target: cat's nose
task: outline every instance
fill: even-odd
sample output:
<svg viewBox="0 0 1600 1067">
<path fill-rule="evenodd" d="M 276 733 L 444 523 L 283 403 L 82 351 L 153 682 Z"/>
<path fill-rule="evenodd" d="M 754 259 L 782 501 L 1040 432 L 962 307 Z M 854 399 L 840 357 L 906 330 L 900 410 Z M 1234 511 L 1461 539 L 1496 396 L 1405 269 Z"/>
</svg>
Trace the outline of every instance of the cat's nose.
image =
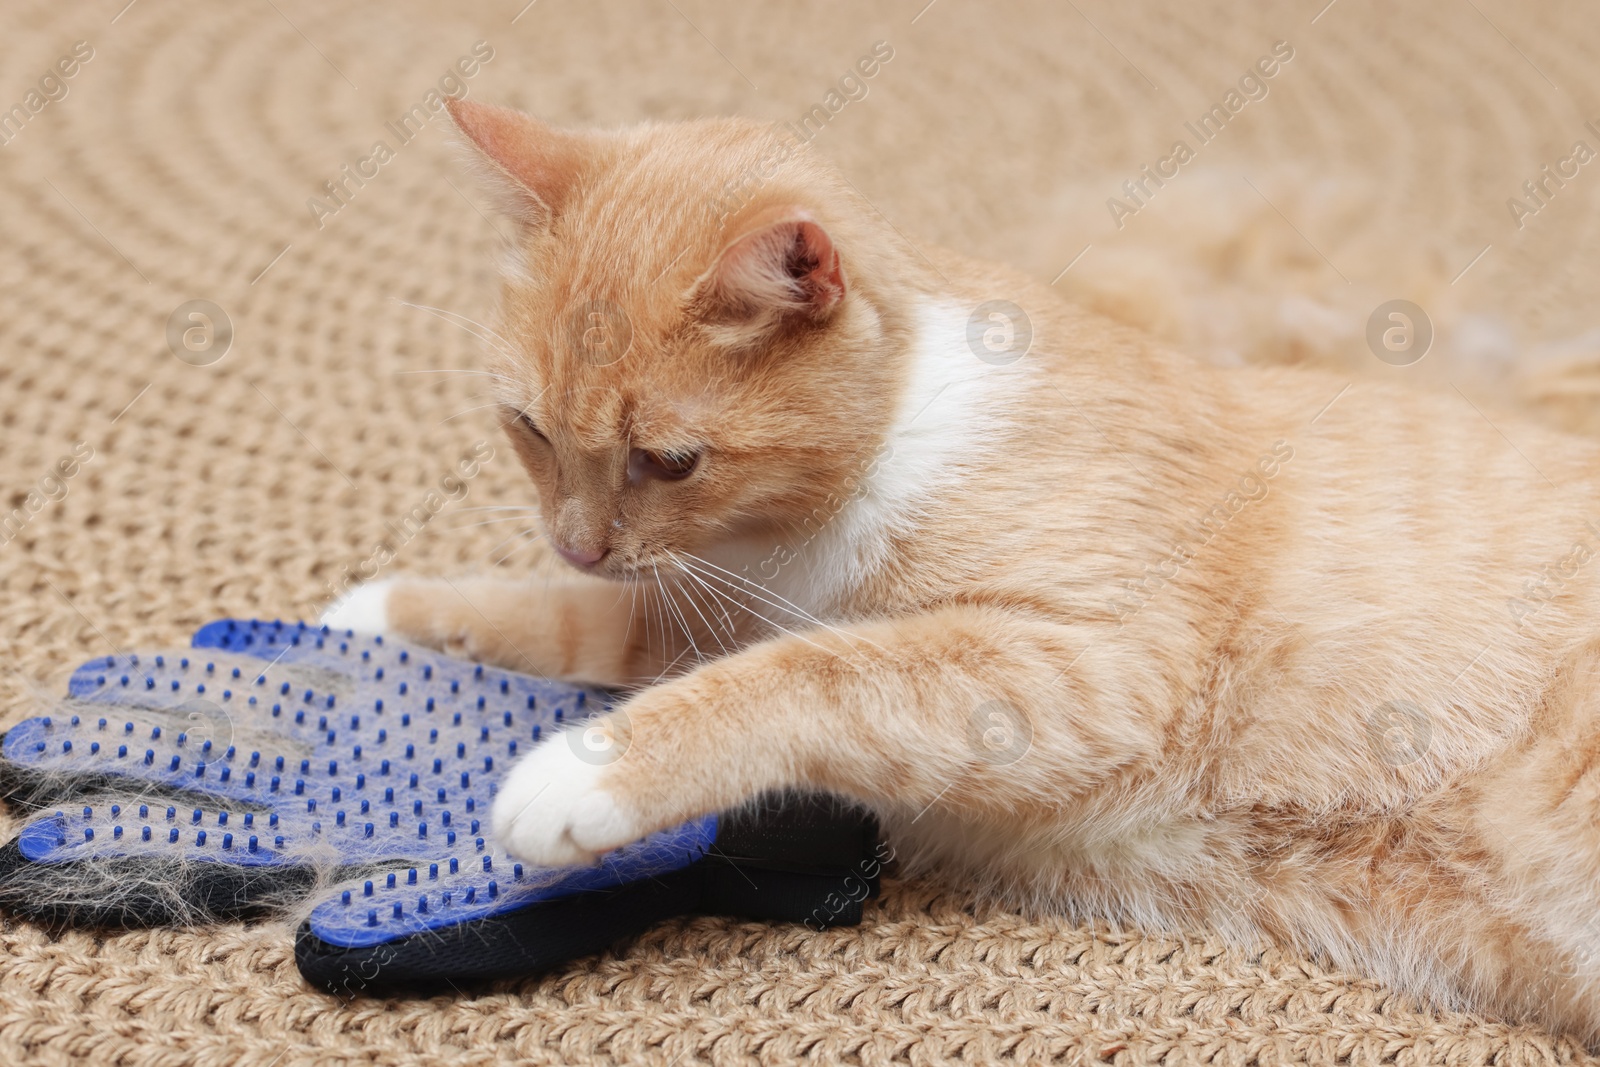
<svg viewBox="0 0 1600 1067">
<path fill-rule="evenodd" d="M 599 562 L 606 554 L 608 549 L 604 547 L 595 549 L 572 547 L 565 546 L 558 543 L 554 546 L 563 559 L 580 568 L 588 568 Z"/>
</svg>

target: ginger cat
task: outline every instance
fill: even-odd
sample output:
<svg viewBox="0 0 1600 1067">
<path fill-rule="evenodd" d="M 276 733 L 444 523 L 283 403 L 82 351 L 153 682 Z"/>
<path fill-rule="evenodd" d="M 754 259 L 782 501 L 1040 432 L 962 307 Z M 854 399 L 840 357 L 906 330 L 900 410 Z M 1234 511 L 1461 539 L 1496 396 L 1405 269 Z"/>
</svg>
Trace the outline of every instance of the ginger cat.
<svg viewBox="0 0 1600 1067">
<path fill-rule="evenodd" d="M 511 441 L 537 487 L 546 535 L 572 569 L 563 582 L 393 580 L 364 587 L 326 619 L 545 675 L 638 689 L 602 726 L 606 752 L 554 736 L 515 766 L 493 812 L 497 835 L 533 864 L 578 864 L 647 833 L 780 787 L 828 790 L 871 808 L 905 865 L 974 883 L 1023 905 L 1167 929 L 1207 924 L 1240 941 L 1263 935 L 1446 1004 L 1482 1009 L 1600 1039 L 1600 600 L 1590 562 L 1600 545 L 1597 445 L 1482 413 L 1462 394 L 1429 395 L 1286 368 L 1216 369 L 1063 303 L 1050 290 L 1006 269 L 909 243 L 827 163 L 751 121 L 717 120 L 588 133 L 557 130 L 511 110 L 457 101 L 450 109 L 519 228 L 504 291 L 497 384 Z"/>
</svg>

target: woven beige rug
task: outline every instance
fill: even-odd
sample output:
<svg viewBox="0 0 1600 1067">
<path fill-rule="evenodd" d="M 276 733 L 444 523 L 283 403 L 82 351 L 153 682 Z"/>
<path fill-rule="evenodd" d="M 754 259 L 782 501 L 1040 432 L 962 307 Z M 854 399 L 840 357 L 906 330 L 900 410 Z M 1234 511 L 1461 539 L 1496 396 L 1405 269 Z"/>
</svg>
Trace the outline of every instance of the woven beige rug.
<svg viewBox="0 0 1600 1067">
<path fill-rule="evenodd" d="M 494 435 L 470 377 L 412 373 L 477 365 L 477 341 L 416 304 L 486 319 L 492 312 L 495 233 L 483 199 L 453 166 L 437 125 L 402 119 L 431 92 L 463 92 L 575 124 L 733 113 L 793 121 L 824 100 L 856 60 L 884 40 L 894 55 L 816 140 L 906 237 L 1013 262 L 1078 298 L 1224 360 L 1320 360 L 1384 374 L 1363 340 L 1367 314 L 1385 299 L 1408 298 L 1429 311 L 1438 339 L 1414 377 L 1595 428 L 1600 162 L 1531 197 L 1522 186 L 1569 160 L 1576 140 L 1600 149 L 1600 22 L 1591 6 L 1486 0 L 1109 3 L 710 4 L 704 0 L 488 0 L 475 4 L 7 0 L 0 19 L 0 311 L 0 515 L 23 509 L 0 543 L 0 726 L 18 720 L 82 658 L 173 641 L 218 615 L 315 616 L 345 567 L 356 568 L 472 445 Z M 7 920 L 0 928 L 0 1061 L 17 1064 L 578 1063 L 718 1064 L 817 1063 L 1535 1063 L 1584 1061 L 1583 1051 L 1548 1034 L 1410 1003 L 1372 982 L 1276 951 L 1228 952 L 1210 938 L 1096 930 L 993 910 L 938 887 L 891 882 L 860 928 L 827 932 L 705 919 L 673 922 L 602 957 L 495 991 L 421 1000 L 335 1000 L 301 984 L 282 925 L 63 937 Z M 500 444 L 470 491 L 402 545 L 387 572 L 457 573 L 494 567 L 502 537 L 464 507 L 528 500 L 529 489 Z M 1189 133 L 1281 40 L 1293 51 L 1209 140 Z M 169 345 L 168 317 L 189 300 L 211 301 L 232 327 L 224 355 L 219 332 Z M 1124 191 L 1181 139 L 1195 157 L 1135 201 Z M 62 481 L 51 470 L 74 451 L 93 454 Z M 481 41 L 493 57 L 457 68 Z"/>
</svg>

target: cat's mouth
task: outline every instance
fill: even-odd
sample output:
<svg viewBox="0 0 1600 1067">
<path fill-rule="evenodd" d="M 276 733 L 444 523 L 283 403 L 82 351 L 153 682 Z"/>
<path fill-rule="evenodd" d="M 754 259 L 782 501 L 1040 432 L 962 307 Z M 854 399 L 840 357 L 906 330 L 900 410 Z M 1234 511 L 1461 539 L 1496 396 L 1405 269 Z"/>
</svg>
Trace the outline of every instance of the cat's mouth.
<svg viewBox="0 0 1600 1067">
<path fill-rule="evenodd" d="M 609 548 L 589 549 L 554 544 L 555 550 L 561 558 L 574 567 L 587 573 L 594 573 L 602 562 L 611 554 Z"/>
<path fill-rule="evenodd" d="M 558 544 L 553 546 L 558 556 L 569 566 L 580 573 L 612 581 L 653 583 L 657 574 L 664 578 L 670 571 L 677 571 L 677 566 L 668 559 L 645 559 L 609 548 L 588 551 L 569 549 Z"/>
<path fill-rule="evenodd" d="M 558 549 L 558 553 L 574 569 L 587 575 L 620 583 L 654 587 L 660 584 L 681 584 L 685 582 L 719 581 L 721 568 L 690 552 L 668 550 L 625 552 L 613 549 L 605 552 L 591 562 L 585 562 L 582 556 L 575 560 Z"/>
</svg>

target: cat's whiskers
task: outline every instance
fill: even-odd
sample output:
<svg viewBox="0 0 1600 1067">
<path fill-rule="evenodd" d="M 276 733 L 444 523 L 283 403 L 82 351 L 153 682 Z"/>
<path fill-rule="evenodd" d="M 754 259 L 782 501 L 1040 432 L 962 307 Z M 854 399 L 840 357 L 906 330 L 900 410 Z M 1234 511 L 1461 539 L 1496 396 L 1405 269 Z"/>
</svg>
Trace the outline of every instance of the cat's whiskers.
<svg viewBox="0 0 1600 1067">
<path fill-rule="evenodd" d="M 770 621 L 763 615 L 749 606 L 747 591 L 735 587 L 719 590 L 710 585 L 706 577 L 694 571 L 684 559 L 669 550 L 666 554 L 672 559 L 677 568 L 677 577 L 690 583 L 705 595 L 714 595 L 718 599 L 712 600 L 725 619 L 730 619 L 730 634 L 732 630 L 731 616 L 724 604 L 733 604 L 762 622 Z"/>
<path fill-rule="evenodd" d="M 487 325 L 460 313 L 397 299 L 400 304 L 430 313 L 474 336 L 488 344 L 502 355 L 512 358 L 516 355 L 515 346 L 507 339 Z M 476 331 L 462 324 L 458 319 L 477 327 Z"/>
<path fill-rule="evenodd" d="M 655 606 L 650 597 L 648 589 L 641 586 L 641 596 L 644 608 L 643 612 L 647 635 L 647 649 L 651 647 L 650 643 L 654 635 L 659 629 L 659 622 L 656 618 Z M 662 643 L 662 656 L 665 656 L 666 644 Z M 659 681 L 662 675 L 658 674 L 655 680 Z M 652 626 L 653 621 L 656 625 Z"/>
<path fill-rule="evenodd" d="M 888 651 L 864 636 L 849 633 L 822 620 L 762 584 L 730 571 L 691 553 L 683 553 L 688 558 L 684 565 L 692 567 L 696 563 L 744 583 L 751 589 L 750 595 L 772 606 L 788 612 L 801 620 L 828 631 L 850 643 L 859 640 L 881 651 Z M 728 583 L 728 578 L 722 578 L 723 583 Z"/>
<path fill-rule="evenodd" d="M 524 527 L 515 531 L 490 549 L 489 554 L 492 555 L 502 546 L 509 543 L 514 540 L 525 537 L 536 528 L 533 527 Z"/>
<path fill-rule="evenodd" d="M 519 401 L 509 398 L 502 398 L 503 402 L 524 411 L 538 401 L 552 387 L 548 384 L 526 401 Z M 514 420 L 514 416 L 506 421 L 503 425 L 509 425 Z"/>
<path fill-rule="evenodd" d="M 691 628 L 681 610 L 672 597 L 668 595 L 656 564 L 652 564 L 652 571 L 656 585 L 661 594 L 664 604 L 682 631 L 698 663 L 704 663 L 706 658 L 699 648 Z"/>
<path fill-rule="evenodd" d="M 662 599 L 662 603 L 668 619 L 683 635 L 688 644 L 688 648 L 695 656 L 697 662 L 703 662 L 703 658 L 699 653 L 698 647 L 691 633 L 685 624 L 682 616 L 672 598 L 667 594 L 658 571 L 652 567 L 654 580 Z"/>
<path fill-rule="evenodd" d="M 512 522 L 525 521 L 526 515 L 519 514 L 481 520 L 481 521 L 456 525 L 448 528 L 455 530 L 471 529 L 482 526 Z"/>
<path fill-rule="evenodd" d="M 722 580 L 733 588 L 729 579 L 735 580 L 742 583 L 751 590 L 750 594 L 803 620 L 818 626 L 827 626 L 824 622 L 791 601 L 761 583 L 717 565 L 706 559 L 692 553 L 684 552 L 682 560 L 692 564 L 698 564 L 708 572 L 723 576 Z"/>
<path fill-rule="evenodd" d="M 672 673 L 678 665 L 688 654 L 688 649 L 684 648 L 671 661 L 667 663 L 651 684 L 658 684 Z"/>
<path fill-rule="evenodd" d="M 747 604 L 736 599 L 730 594 L 711 585 L 707 579 L 722 581 L 713 575 L 703 575 L 686 568 L 683 573 L 698 582 L 709 592 L 731 605 L 747 612 L 760 622 L 837 658 L 844 659 L 837 651 L 830 649 L 808 638 L 805 634 L 788 628 L 752 608 Z"/>
<path fill-rule="evenodd" d="M 686 585 L 681 579 L 689 576 L 674 553 L 667 551 L 667 555 L 678 565 L 678 573 L 674 575 L 676 587 L 682 590 L 690 606 L 705 624 L 712 637 L 716 640 L 724 655 L 732 651 L 723 640 L 721 631 L 706 616 L 701 610 L 701 601 L 695 596 L 698 586 L 693 580 Z M 736 628 L 732 618 L 725 609 L 717 602 L 708 599 L 703 602 L 707 610 L 718 616 L 730 640 L 734 640 L 734 648 L 738 647 Z"/>
<path fill-rule="evenodd" d="M 717 625 L 703 612 L 692 587 L 675 580 L 678 575 L 669 575 L 673 580 L 674 589 L 682 593 L 683 600 L 704 626 L 707 635 L 716 641 L 722 655 L 727 655 L 730 651 Z M 732 637 L 732 631 L 730 627 L 728 636 Z M 680 614 L 682 609 L 680 604 Z"/>
<path fill-rule="evenodd" d="M 680 558 L 677 562 L 682 576 L 694 582 L 703 590 L 718 597 L 719 602 L 739 608 L 760 622 L 790 633 L 778 623 L 752 606 L 748 601 L 752 595 L 748 590 L 733 585 L 715 574 L 695 570 L 691 564 Z"/>
<path fill-rule="evenodd" d="M 791 629 L 754 610 L 747 605 L 734 600 L 726 593 L 707 585 L 708 590 L 721 597 L 729 604 L 742 608 L 761 623 L 784 635 L 798 640 L 842 661 L 848 661 L 844 655 L 813 640 L 801 631 Z"/>
<path fill-rule="evenodd" d="M 653 607 L 648 588 L 644 586 L 642 582 L 634 582 L 642 599 L 642 608 L 641 615 L 645 630 L 645 647 L 647 654 L 652 648 L 652 637 L 654 631 L 652 625 Z M 655 681 L 662 677 L 658 674 Z"/>
<path fill-rule="evenodd" d="M 664 660 L 666 653 L 672 648 L 668 638 L 666 617 L 663 605 L 664 595 L 652 604 L 656 614 L 657 625 L 662 635 L 662 655 Z M 678 664 L 688 652 L 687 648 L 681 650 L 670 661 L 666 662 L 650 684 L 657 684 L 673 672 Z M 645 586 L 647 601 L 649 587 Z"/>
<path fill-rule="evenodd" d="M 693 640 L 689 645 L 682 646 L 662 672 L 662 677 L 666 677 L 667 673 L 672 673 L 683 660 L 693 649 Z M 670 604 L 667 600 L 666 593 L 662 593 L 661 602 L 661 617 L 662 625 L 669 625 L 673 622 Z"/>
<path fill-rule="evenodd" d="M 630 597 L 630 606 L 625 630 L 620 643 L 620 651 L 626 656 L 628 644 L 637 609 L 637 598 L 638 588 L 635 582 L 622 583 L 627 587 Z"/>
<path fill-rule="evenodd" d="M 517 531 L 490 550 L 491 557 L 502 546 L 512 541 L 519 542 L 498 557 L 491 560 L 494 565 L 503 564 L 518 552 L 544 538 L 545 534 L 536 527 L 530 526 Z"/>
<path fill-rule="evenodd" d="M 457 412 L 441 420 L 440 425 L 476 411 L 491 408 L 498 408 L 503 406 L 503 401 L 496 399 L 488 403 L 473 406 Z M 468 399 L 476 399 L 485 394 L 478 394 Z"/>
<path fill-rule="evenodd" d="M 531 541 L 515 546 L 502 555 L 490 560 L 491 566 L 501 566 L 507 563 L 524 549 L 534 542 Z"/>
<path fill-rule="evenodd" d="M 664 553 L 675 564 L 676 570 L 674 576 L 681 584 L 686 578 L 689 584 L 685 588 L 686 596 L 698 592 L 707 610 L 719 616 L 730 638 L 737 644 L 737 624 L 722 602 L 711 598 L 705 581 L 690 571 L 681 557 L 668 548 Z"/>
<path fill-rule="evenodd" d="M 493 381 L 499 382 L 513 388 L 517 387 L 519 383 L 505 375 L 488 370 L 471 368 L 429 368 L 427 369 L 404 370 L 392 372 L 397 376 L 408 375 L 437 374 L 462 377 L 468 376 L 489 378 Z"/>
</svg>

